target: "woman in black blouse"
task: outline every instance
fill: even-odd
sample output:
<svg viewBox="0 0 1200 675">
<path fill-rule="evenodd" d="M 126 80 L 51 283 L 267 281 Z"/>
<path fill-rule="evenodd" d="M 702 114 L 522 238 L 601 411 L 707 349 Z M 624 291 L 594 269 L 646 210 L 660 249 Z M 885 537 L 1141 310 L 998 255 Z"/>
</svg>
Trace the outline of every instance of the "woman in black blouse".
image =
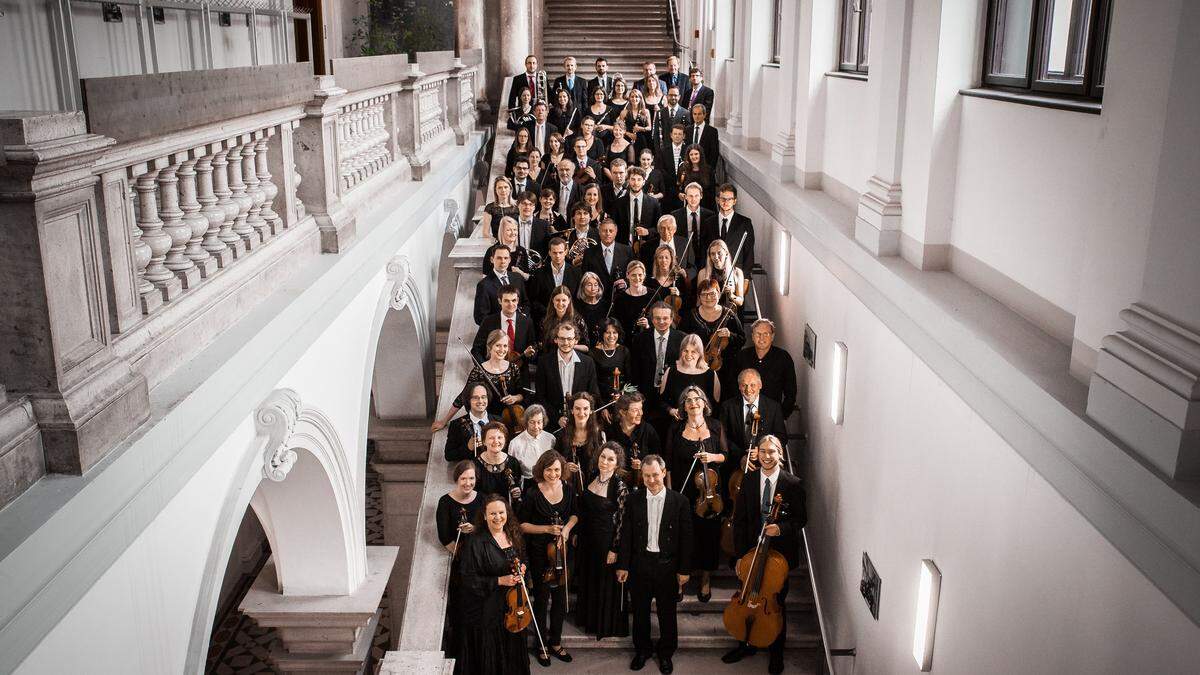
<svg viewBox="0 0 1200 675">
<path fill-rule="evenodd" d="M 604 288 L 598 275 L 594 272 L 588 271 L 582 275 L 576 297 L 575 305 L 578 312 L 582 317 L 588 332 L 580 337 L 580 341 L 586 341 L 588 345 L 594 345 L 600 340 L 600 328 L 608 312 L 609 303 L 604 302 Z"/>
<path fill-rule="evenodd" d="M 505 176 L 511 176 L 513 166 L 518 158 L 527 156 L 530 150 L 534 147 L 528 127 L 521 127 L 515 133 L 515 139 L 510 148 L 506 156 L 505 171 Z"/>
<path fill-rule="evenodd" d="M 570 93 L 564 89 L 560 89 L 557 93 L 555 99 L 555 104 L 548 113 L 547 121 L 558 129 L 565 139 L 576 132 L 581 115 L 572 102 Z"/>
<path fill-rule="evenodd" d="M 474 529 L 473 521 L 483 505 L 484 496 L 475 490 L 476 468 L 472 460 L 462 460 L 453 467 L 454 488 L 439 499 L 435 518 L 439 540 L 451 555 L 450 579 L 447 598 L 448 602 L 447 623 L 444 633 L 444 646 L 449 656 L 457 655 L 460 630 L 458 623 L 458 608 L 461 603 L 461 559 L 457 550 L 464 547 Z"/>
<path fill-rule="evenodd" d="M 570 323 L 576 326 L 576 336 L 587 336 L 587 327 L 582 317 L 576 311 L 570 288 L 566 286 L 559 286 L 552 291 L 547 308 L 546 315 L 542 323 L 540 333 L 543 337 L 542 349 L 544 353 L 552 353 L 557 347 L 555 342 L 556 328 L 561 323 Z M 589 347 L 581 339 L 575 346 L 576 350 L 585 353 L 589 351 Z"/>
<path fill-rule="evenodd" d="M 624 334 L 619 321 L 615 318 L 609 317 L 602 321 L 599 328 L 600 339 L 590 353 L 596 365 L 598 384 L 600 391 L 600 401 L 606 403 L 614 399 L 624 385 L 629 383 L 631 374 L 630 351 L 624 344 Z"/>
<path fill-rule="evenodd" d="M 519 215 L 515 199 L 512 193 L 512 184 L 509 179 L 503 176 L 498 176 L 493 183 L 494 201 L 487 203 L 484 207 L 484 214 L 481 220 L 481 233 L 483 238 L 493 239 L 495 229 L 501 218 L 506 216 L 515 218 Z M 468 232 L 462 236 L 469 236 Z"/>
<path fill-rule="evenodd" d="M 639 325 L 638 319 L 647 314 L 653 293 L 652 289 L 646 284 L 646 265 L 639 260 L 632 260 L 627 264 L 625 272 L 625 287 L 613 292 L 613 303 L 612 316 L 616 318 L 631 340 L 639 332 L 647 328 L 649 324 Z"/>
<path fill-rule="evenodd" d="M 482 433 L 484 451 L 475 459 L 477 474 L 477 489 L 486 494 L 498 494 L 510 499 L 520 499 L 521 466 L 517 459 L 508 455 L 504 450 L 507 442 L 507 428 L 500 422 L 490 422 L 483 426 Z"/>
<path fill-rule="evenodd" d="M 561 661 L 570 662 L 572 658 L 561 645 L 562 626 L 566 610 L 570 565 L 573 559 L 569 546 L 572 531 L 578 520 L 575 508 L 576 493 L 572 485 L 561 478 L 567 461 L 556 450 L 544 452 L 535 465 L 533 471 L 535 483 L 526 488 L 521 501 L 521 531 L 527 538 L 529 550 L 530 575 L 534 588 L 534 610 L 537 623 L 543 629 L 545 642 L 552 654 Z M 561 582 L 551 586 L 545 579 L 545 573 L 554 563 L 547 557 L 547 545 L 558 539 L 566 549 L 567 572 Z M 539 663 L 548 667 L 550 658 L 539 657 Z M 550 613 L 547 620 L 547 604 Z"/>
<path fill-rule="evenodd" d="M 512 560 L 525 560 L 525 550 L 518 521 L 507 501 L 499 495 L 488 495 L 474 523 L 477 534 L 467 539 L 461 555 L 462 585 L 458 610 L 462 636 L 454 670 L 456 675 L 528 675 L 529 662 L 524 633 L 510 633 L 504 626 L 507 590 L 520 584 L 519 576 L 512 574 Z"/>
<path fill-rule="evenodd" d="M 616 581 L 615 568 L 626 499 L 630 489 L 621 475 L 625 465 L 624 451 L 618 443 L 608 442 L 603 445 L 590 470 L 591 479 L 580 503 L 580 531 L 576 570 L 579 591 L 576 608 L 576 621 L 588 634 L 594 634 L 597 639 L 613 636 L 625 637 L 629 632 L 628 616 L 624 610 L 622 599 L 624 587 Z"/>
<path fill-rule="evenodd" d="M 717 389 L 718 396 L 721 388 L 731 392 L 736 386 L 736 374 L 732 365 L 726 366 L 725 363 L 732 364 L 745 343 L 744 326 L 735 312 L 722 322 L 722 317 L 728 313 L 737 311 L 718 304 L 721 297 L 721 287 L 719 281 L 708 279 L 698 285 L 698 307 L 686 314 L 680 325 L 680 330 L 696 334 L 706 348 L 712 338 L 728 338 L 728 344 L 721 352 L 723 364 L 719 375 L 721 387 Z M 714 398 L 715 402 L 721 398 Z"/>
<path fill-rule="evenodd" d="M 660 403 L 665 407 L 662 411 L 677 421 L 683 417 L 683 409 L 675 407 L 675 403 L 686 388 L 696 385 L 706 396 L 710 406 L 720 401 L 720 384 L 715 371 L 709 368 L 703 357 L 704 344 L 696 334 L 687 334 L 681 343 L 678 360 L 669 366 L 660 385 Z"/>
<path fill-rule="evenodd" d="M 587 392 L 575 392 L 565 401 L 565 407 L 569 412 L 565 425 L 555 435 L 555 447 L 566 459 L 567 463 L 564 467 L 564 479 L 572 484 L 578 494 L 586 484 L 583 474 L 605 440 L 593 411 L 596 407 L 594 398 Z"/>
<path fill-rule="evenodd" d="M 431 425 L 431 430 L 435 432 L 445 427 L 467 403 L 473 388 L 481 383 L 488 387 L 488 413 L 499 417 L 505 406 L 524 401 L 524 389 L 528 384 L 525 372 L 518 365 L 507 360 L 510 346 L 507 334 L 497 328 L 489 334 L 487 340 L 487 353 L 489 358 L 478 365 L 474 366 L 468 375 L 462 392 L 455 398 L 446 414 Z M 509 393 L 503 398 L 499 397 L 501 392 Z"/>
<path fill-rule="evenodd" d="M 687 147 L 684 153 L 684 160 L 679 167 L 676 184 L 679 188 L 681 200 L 684 200 L 683 189 L 693 181 L 701 186 L 703 194 L 701 202 L 702 207 L 712 210 L 716 209 L 715 203 L 714 184 L 711 168 L 704 157 L 700 146 L 695 144 Z"/>
<path fill-rule="evenodd" d="M 645 396 L 638 391 L 622 395 L 614 405 L 616 412 L 613 422 L 606 427 L 605 434 L 606 440 L 618 443 L 625 449 L 629 468 L 629 484 L 640 485 L 641 457 L 652 454 L 662 454 L 659 436 L 651 424 L 644 422 Z"/>
</svg>

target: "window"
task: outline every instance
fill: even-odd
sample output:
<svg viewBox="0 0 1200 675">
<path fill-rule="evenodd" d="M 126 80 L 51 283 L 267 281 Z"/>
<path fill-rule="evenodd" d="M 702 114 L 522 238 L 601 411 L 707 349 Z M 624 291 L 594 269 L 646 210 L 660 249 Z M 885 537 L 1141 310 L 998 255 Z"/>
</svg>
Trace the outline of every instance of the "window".
<svg viewBox="0 0 1200 675">
<path fill-rule="evenodd" d="M 782 29 L 782 0 L 774 0 L 773 7 L 773 18 L 772 29 L 771 50 L 769 62 L 776 64 L 780 63 Z"/>
<path fill-rule="evenodd" d="M 1102 98 L 1108 25 L 1112 0 L 990 0 L 983 77 L 984 86 L 1098 100 Z"/>
<path fill-rule="evenodd" d="M 839 71 L 867 74 L 868 70 L 868 61 L 871 0 L 842 0 L 840 65 Z"/>
</svg>

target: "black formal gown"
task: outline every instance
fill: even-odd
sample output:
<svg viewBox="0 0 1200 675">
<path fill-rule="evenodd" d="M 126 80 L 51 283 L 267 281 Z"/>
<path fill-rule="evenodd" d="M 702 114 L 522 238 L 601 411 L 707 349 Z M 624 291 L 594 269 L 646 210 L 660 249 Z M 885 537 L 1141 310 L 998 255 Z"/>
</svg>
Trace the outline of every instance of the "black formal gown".
<svg viewBox="0 0 1200 675">
<path fill-rule="evenodd" d="M 619 369 L 620 373 L 619 378 L 621 387 L 629 382 L 632 375 L 630 368 L 630 352 L 626 346 L 618 344 L 615 349 L 611 351 L 593 346 L 589 352 L 596 365 L 598 382 L 601 395 L 597 405 L 604 405 L 613 399 L 614 370 Z"/>
<path fill-rule="evenodd" d="M 642 329 L 637 327 L 636 322 L 642 315 L 644 310 L 647 310 L 655 290 L 646 285 L 647 292 L 639 296 L 628 295 L 624 290 L 615 292 L 612 316 L 618 320 L 624 330 L 628 340 Z M 647 319 L 649 313 L 646 311 Z"/>
<path fill-rule="evenodd" d="M 496 494 L 509 499 L 511 488 L 515 487 L 519 488 L 522 474 L 520 462 L 516 458 L 506 454 L 504 460 L 498 464 L 491 464 L 484 457 L 484 453 L 475 459 L 477 477 L 476 488 L 477 492 L 485 495 Z"/>
<path fill-rule="evenodd" d="M 525 394 L 524 389 L 528 384 L 524 370 L 509 362 L 509 368 L 503 373 L 497 374 L 482 370 L 479 366 L 473 366 L 468 376 L 462 392 L 453 400 L 453 405 L 459 408 L 467 407 L 470 391 L 476 384 L 484 384 L 488 389 L 489 401 L 487 410 L 490 414 L 499 416 L 505 407 L 501 402 L 497 392 L 506 392 L 510 394 Z M 505 378 L 502 386 L 501 382 L 501 376 Z"/>
<path fill-rule="evenodd" d="M 577 311 L 582 317 L 587 330 L 586 343 L 582 337 L 579 342 L 588 346 L 590 351 L 599 340 L 601 325 L 607 316 L 609 308 L 609 302 L 604 299 L 594 304 L 589 304 L 580 298 L 575 304 Z"/>
<path fill-rule="evenodd" d="M 555 448 L 565 457 L 567 461 L 577 463 L 585 475 L 589 473 L 593 457 L 597 454 L 604 440 L 602 432 L 598 438 L 591 439 L 583 444 L 577 445 L 570 440 L 569 435 L 573 433 L 570 429 L 561 429 L 555 433 Z M 571 483 L 577 497 L 585 485 L 580 477 L 572 476 L 563 466 L 562 481 Z"/>
<path fill-rule="evenodd" d="M 503 624 L 506 607 L 505 599 L 508 588 L 497 583 L 498 577 L 511 573 L 511 560 L 518 555 L 513 547 L 501 548 L 487 531 L 469 538 L 461 556 L 462 587 L 459 614 L 462 637 L 455 665 L 455 675 L 508 675 L 529 673 L 529 658 L 524 634 L 507 632 Z"/>
<path fill-rule="evenodd" d="M 677 366 L 672 363 L 668 368 L 664 376 L 666 384 L 661 397 L 662 410 L 665 415 L 670 408 L 679 408 L 679 397 L 686 388 L 693 385 L 700 387 L 707 397 L 711 406 L 715 411 L 717 404 L 715 397 L 715 385 L 717 381 L 716 371 L 710 369 L 698 374 L 686 374 L 679 371 Z"/>
<path fill-rule="evenodd" d="M 711 436 L 701 441 L 688 440 L 682 434 L 686 422 L 679 422 L 671 426 L 667 440 L 667 460 L 670 464 L 672 487 L 681 492 L 693 505 L 700 492 L 693 483 L 694 476 L 699 474 L 702 466 L 698 461 L 690 476 L 688 472 L 694 460 L 694 455 L 702 449 L 710 453 L 727 453 L 727 443 L 722 426 L 717 418 L 707 417 L 706 422 Z M 694 539 L 693 568 L 712 572 L 717 569 L 722 555 L 720 546 L 721 530 L 721 521 L 720 517 L 705 519 L 697 516 L 692 512 Z M 724 495 L 724 486 L 719 479 L 718 484 L 712 488 L 719 494 Z M 721 465 L 710 463 L 709 467 L 721 474 Z"/>
<path fill-rule="evenodd" d="M 458 526 L 460 522 L 473 522 L 476 514 L 483 506 L 483 493 L 476 492 L 475 498 L 467 504 L 460 503 L 448 494 L 442 496 L 439 500 L 435 517 L 439 541 L 445 546 L 453 543 L 458 536 Z M 447 602 L 448 607 L 446 624 L 443 635 L 443 649 L 451 656 L 457 656 L 461 635 L 461 629 L 458 623 L 458 608 L 461 604 L 462 587 L 461 566 L 462 554 L 457 554 L 451 562 Z M 461 553 L 472 535 L 467 534 L 460 537 L 458 548 Z"/>
<path fill-rule="evenodd" d="M 651 424 L 645 421 L 633 429 L 631 433 L 627 435 L 622 430 L 619 422 L 614 413 L 614 422 L 606 427 L 605 432 L 606 441 L 619 443 L 625 452 L 625 463 L 627 467 L 631 467 L 631 461 L 652 454 L 662 454 L 660 437 Z M 640 484 L 638 477 L 631 468 L 627 470 L 629 484 Z"/>
<path fill-rule="evenodd" d="M 600 496 L 588 489 L 584 491 L 581 502 L 576 573 L 579 591 L 576 602 L 576 623 L 598 639 L 613 636 L 625 637 L 629 634 L 628 616 L 622 604 L 623 587 L 615 579 L 615 564 L 607 564 L 608 552 L 618 553 L 624 504 L 629 489 L 619 476 L 614 474 L 607 483 L 605 496 Z"/>
<path fill-rule="evenodd" d="M 710 322 L 701 316 L 698 309 L 694 309 L 683 317 L 679 327 L 684 332 L 697 334 L 707 347 L 712 334 L 717 331 L 719 326 L 730 329 L 730 335 L 728 345 L 721 352 L 723 364 L 719 375 L 722 388 L 722 392 L 733 392 L 736 388 L 737 373 L 735 364 L 739 353 L 745 343 L 745 334 L 743 325 L 739 317 L 735 316 L 727 320 L 722 324 L 719 318 Z M 714 406 L 719 402 L 714 401 Z"/>
<path fill-rule="evenodd" d="M 551 565 L 546 549 L 554 536 L 546 534 L 527 534 L 525 538 L 529 559 L 529 573 L 526 580 L 532 580 L 534 599 L 534 612 L 547 647 L 561 644 L 562 626 L 566 610 L 566 583 L 552 588 L 544 581 L 543 574 Z M 563 480 L 562 499 L 554 505 L 549 502 L 536 483 L 529 484 L 523 493 L 520 515 L 520 522 L 543 526 L 552 524 L 556 515 L 560 524 L 565 526 L 571 517 L 577 515 L 576 506 L 577 495 L 573 484 Z M 575 556 L 567 541 L 568 583 Z M 548 614 L 546 605 L 550 605 Z"/>
</svg>

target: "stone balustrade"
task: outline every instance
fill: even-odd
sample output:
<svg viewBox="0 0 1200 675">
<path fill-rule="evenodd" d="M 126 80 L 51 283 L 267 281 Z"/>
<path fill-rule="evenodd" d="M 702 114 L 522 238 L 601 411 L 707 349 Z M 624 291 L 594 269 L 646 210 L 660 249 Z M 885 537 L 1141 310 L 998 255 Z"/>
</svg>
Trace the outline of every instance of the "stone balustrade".
<svg viewBox="0 0 1200 675">
<path fill-rule="evenodd" d="M 0 307 L 0 416 L 12 421 L 0 425 L 0 507 L 47 472 L 82 473 L 150 417 L 149 391 L 238 320 L 239 316 L 323 253 L 341 253 L 354 243 L 357 213 L 395 181 L 421 180 L 439 148 L 454 139 L 461 145 L 473 129 L 477 62 L 467 65 L 450 55 L 425 72 L 402 56 L 334 60 L 334 76 L 313 76 L 310 63 L 83 80 L 87 110 L 72 113 L 0 112 L 0 272 L 0 281 L 18 296 Z"/>
</svg>

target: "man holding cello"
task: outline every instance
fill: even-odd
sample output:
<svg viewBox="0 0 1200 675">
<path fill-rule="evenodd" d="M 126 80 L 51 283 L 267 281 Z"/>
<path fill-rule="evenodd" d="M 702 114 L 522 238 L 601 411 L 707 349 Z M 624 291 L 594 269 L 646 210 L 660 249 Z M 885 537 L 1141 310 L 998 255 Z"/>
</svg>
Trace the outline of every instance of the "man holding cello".
<svg viewBox="0 0 1200 675">
<path fill-rule="evenodd" d="M 743 567 L 742 559 L 753 555 L 758 547 L 760 533 L 769 541 L 771 551 L 781 553 L 786 560 L 788 571 L 794 570 L 801 563 L 800 536 L 807 519 L 805 503 L 806 495 L 799 479 L 782 469 L 783 449 L 781 441 L 775 435 L 765 435 L 759 440 L 758 455 L 759 469 L 746 473 L 739 496 L 736 511 L 738 517 L 734 524 L 735 551 L 739 559 L 739 574 Z M 782 629 L 769 647 L 769 673 L 781 673 L 784 668 L 783 656 L 786 637 L 786 597 L 788 593 L 788 580 L 785 576 L 777 596 L 778 610 L 782 615 Z M 758 649 L 743 640 L 721 658 L 726 663 L 736 663 L 744 657 L 755 653 Z M 768 523 L 768 517 L 777 494 L 786 506 L 777 522 Z M 746 586 L 745 579 L 741 579 L 743 590 Z"/>
</svg>

